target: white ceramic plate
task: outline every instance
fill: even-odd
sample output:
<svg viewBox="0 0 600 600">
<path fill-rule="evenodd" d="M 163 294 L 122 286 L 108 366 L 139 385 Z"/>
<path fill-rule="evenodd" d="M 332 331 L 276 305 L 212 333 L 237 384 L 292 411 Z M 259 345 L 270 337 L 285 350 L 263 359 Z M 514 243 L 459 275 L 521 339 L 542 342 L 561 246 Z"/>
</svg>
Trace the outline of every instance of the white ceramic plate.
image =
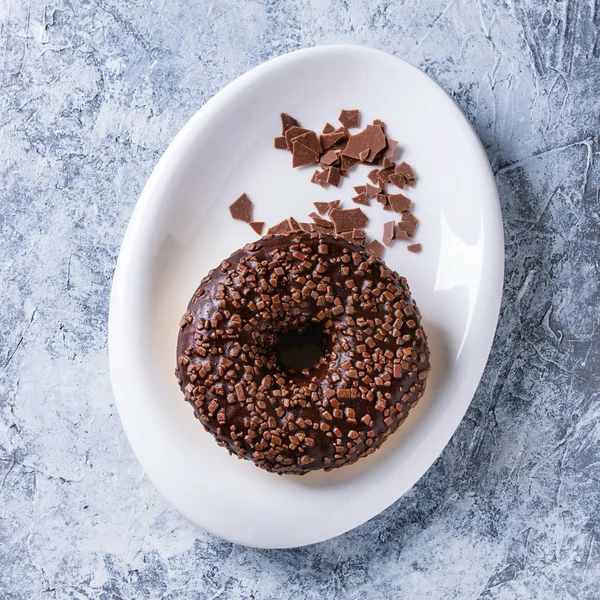
<svg viewBox="0 0 600 600">
<path fill-rule="evenodd" d="M 136 206 L 121 249 L 113 283 L 109 327 L 110 366 L 115 398 L 127 436 L 146 473 L 168 500 L 190 520 L 223 539 L 256 547 L 291 547 L 318 542 L 346 532 L 378 514 L 405 493 L 425 473 L 451 438 L 472 399 L 486 362 L 497 323 L 503 280 L 503 234 L 501 214 L 493 176 L 478 138 L 457 106 L 435 82 L 414 66 L 382 52 L 355 46 L 325 46 L 295 52 L 269 61 L 235 80 L 201 108 L 176 137 L 154 170 Z M 200 426 L 178 388 L 174 374 L 178 322 L 201 278 L 240 246 L 257 238 L 248 225 L 231 220 L 227 206 L 243 191 L 255 202 L 255 219 L 274 224 L 291 215 L 305 221 L 314 201 L 342 198 L 346 207 L 351 207 L 352 186 L 365 183 L 368 167 L 357 167 L 339 189 L 310 184 L 311 168 L 291 170 L 291 154 L 273 149 L 273 137 L 280 134 L 279 112 L 292 113 L 304 126 L 320 130 L 327 120 L 334 124 L 341 108 L 360 108 L 364 125 L 377 117 L 387 123 L 389 136 L 401 141 L 402 155 L 419 175 L 417 188 L 408 190 L 421 223 L 417 237 L 424 251 L 414 256 L 400 241 L 385 252 L 388 265 L 406 276 L 423 315 L 423 324 L 430 342 L 432 370 L 426 394 L 401 428 L 373 456 L 331 473 L 318 472 L 302 477 L 272 475 L 227 454 Z M 381 238 L 382 224 L 394 216 L 375 205 L 367 209 L 370 235 Z"/>
</svg>

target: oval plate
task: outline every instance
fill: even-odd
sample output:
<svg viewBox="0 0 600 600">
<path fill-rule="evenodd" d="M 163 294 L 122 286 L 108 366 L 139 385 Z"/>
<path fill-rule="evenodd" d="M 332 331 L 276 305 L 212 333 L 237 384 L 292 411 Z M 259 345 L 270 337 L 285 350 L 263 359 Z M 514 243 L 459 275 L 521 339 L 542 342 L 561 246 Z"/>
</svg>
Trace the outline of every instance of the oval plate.
<svg viewBox="0 0 600 600">
<path fill-rule="evenodd" d="M 447 444 L 469 405 L 487 361 L 497 322 L 503 282 L 503 227 L 495 183 L 484 151 L 473 129 L 449 96 L 418 68 L 385 53 L 356 46 L 327 46 L 298 51 L 272 60 L 248 72 L 217 94 L 180 131 L 154 170 L 136 206 L 123 241 L 113 282 L 109 323 L 110 368 L 114 394 L 123 425 L 138 460 L 154 484 L 181 513 L 201 527 L 226 540 L 250 546 L 274 548 L 293 547 L 322 541 L 350 530 L 378 514 L 405 493 L 425 473 Z M 345 207 L 351 207 L 352 185 L 365 184 L 368 168 L 358 166 L 338 189 L 310 184 L 311 168 L 291 170 L 291 154 L 273 149 L 273 137 L 280 132 L 279 112 L 295 115 L 302 125 L 319 131 L 327 120 L 334 124 L 341 108 L 360 108 L 362 126 L 378 117 L 386 123 L 388 136 L 400 140 L 401 157 L 414 167 L 419 183 L 408 191 L 421 224 L 415 238 L 424 245 L 421 255 L 410 254 L 402 241 L 390 246 L 384 257 L 389 266 L 406 276 L 423 315 L 423 324 L 430 341 L 432 370 L 426 394 L 401 427 L 378 452 L 356 464 L 329 473 L 315 472 L 303 477 L 272 475 L 227 454 L 199 424 L 178 388 L 174 374 L 178 322 L 201 278 L 224 258 L 256 236 L 248 225 L 231 219 L 227 206 L 244 191 L 255 201 L 255 220 L 274 224 L 291 215 L 303 221 L 314 208 L 312 202 L 342 198 Z M 370 216 L 369 235 L 381 239 L 382 224 L 394 216 L 375 204 L 364 211 Z"/>
</svg>

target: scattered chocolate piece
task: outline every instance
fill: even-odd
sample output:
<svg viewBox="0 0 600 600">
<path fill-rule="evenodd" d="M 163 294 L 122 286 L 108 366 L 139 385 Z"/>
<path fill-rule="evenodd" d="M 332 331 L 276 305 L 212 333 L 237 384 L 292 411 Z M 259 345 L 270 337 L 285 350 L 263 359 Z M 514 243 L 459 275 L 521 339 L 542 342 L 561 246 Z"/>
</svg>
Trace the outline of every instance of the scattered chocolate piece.
<svg viewBox="0 0 600 600">
<path fill-rule="evenodd" d="M 388 176 L 388 181 L 400 189 L 404 189 L 406 182 L 406 180 L 403 175 L 395 172 Z"/>
<path fill-rule="evenodd" d="M 290 227 L 291 231 L 295 232 L 297 231 L 301 231 L 301 229 L 300 225 L 293 217 L 289 217 L 288 219 L 288 223 Z"/>
<path fill-rule="evenodd" d="M 354 189 L 358 195 L 359 194 L 366 193 L 367 187 L 366 185 L 361 185 L 357 186 L 354 186 Z"/>
<path fill-rule="evenodd" d="M 419 222 L 417 218 L 409 212 L 403 212 L 402 215 L 402 220 L 397 225 L 406 232 L 409 237 L 413 237 L 416 230 Z"/>
<path fill-rule="evenodd" d="M 331 229 L 335 226 L 332 222 L 322 218 L 318 215 L 313 212 L 309 214 L 309 216 L 315 223 L 315 224 L 327 229 Z"/>
<path fill-rule="evenodd" d="M 318 162 L 319 154 L 311 148 L 297 141 L 293 141 L 293 147 L 292 154 L 293 158 L 292 163 L 292 168 L 295 168 L 312 164 Z"/>
<path fill-rule="evenodd" d="M 328 150 L 332 148 L 337 143 L 345 139 L 345 134 L 340 131 L 333 131 L 333 132 L 321 134 L 320 138 L 320 142 L 323 150 Z"/>
<path fill-rule="evenodd" d="M 415 243 L 417 244 L 412 244 L 407 246 L 407 248 L 410 252 L 417 253 L 421 252 L 422 247 L 420 243 Z"/>
<path fill-rule="evenodd" d="M 358 160 L 353 158 L 344 156 L 342 154 L 341 159 L 341 167 L 342 171 L 346 172 L 350 170 L 356 166 L 359 162 Z"/>
<path fill-rule="evenodd" d="M 292 151 L 292 145 L 294 138 L 298 136 L 308 132 L 310 130 L 297 126 L 291 126 L 285 133 L 285 137 L 288 150 Z"/>
<path fill-rule="evenodd" d="M 389 202 L 388 201 L 386 194 L 379 193 L 381 194 L 377 194 L 376 197 L 377 202 L 381 203 L 381 204 L 385 205 Z"/>
<path fill-rule="evenodd" d="M 322 187 L 325 187 L 327 183 L 327 171 L 324 170 L 320 172 L 318 168 L 313 174 L 311 178 L 311 182 L 314 183 L 318 184 Z"/>
<path fill-rule="evenodd" d="M 378 153 L 386 147 L 386 138 L 381 127 L 377 125 L 367 125 L 363 131 L 350 137 L 347 144 L 341 155 L 361 160 L 360 159 L 362 154 L 364 156 L 365 149 L 369 151 L 365 160 L 372 161 Z"/>
<path fill-rule="evenodd" d="M 402 240 L 406 241 L 410 239 L 406 231 L 398 225 L 395 226 L 394 238 L 397 240 Z"/>
<path fill-rule="evenodd" d="M 375 185 L 379 185 L 379 179 L 378 177 L 379 169 L 373 169 L 373 170 L 369 172 L 367 176 L 370 181 Z"/>
<path fill-rule="evenodd" d="M 274 148 L 278 149 L 287 150 L 287 144 L 284 136 L 274 137 Z"/>
<path fill-rule="evenodd" d="M 251 221 L 253 222 L 249 222 L 250 227 L 259 235 L 262 235 L 265 223 L 263 222 L 255 222 Z"/>
<path fill-rule="evenodd" d="M 299 224 L 302 231 L 308 232 L 312 231 L 312 224 L 310 223 L 301 222 Z"/>
<path fill-rule="evenodd" d="M 391 242 L 394 238 L 395 226 L 395 221 L 385 222 L 383 232 L 382 241 L 385 246 L 389 246 Z"/>
<path fill-rule="evenodd" d="M 342 110 L 338 118 L 338 119 L 343 126 L 349 129 L 358 127 L 359 123 L 360 115 L 359 110 Z"/>
<path fill-rule="evenodd" d="M 330 217 L 334 224 L 336 233 L 342 232 L 357 228 L 362 228 L 366 226 L 369 220 L 360 208 L 353 209 L 333 209 L 330 214 Z"/>
<path fill-rule="evenodd" d="M 336 187 L 340 187 L 339 186 L 341 179 L 340 170 L 336 167 L 332 166 L 328 168 L 327 175 L 327 183 Z"/>
<path fill-rule="evenodd" d="M 276 234 L 289 233 L 291 230 L 291 228 L 287 218 L 285 220 L 272 227 L 268 229 L 267 234 Z"/>
<path fill-rule="evenodd" d="M 329 211 L 330 207 L 328 202 L 313 202 L 313 203 L 320 215 L 324 215 L 325 214 Z"/>
<path fill-rule="evenodd" d="M 381 191 L 379 187 L 375 187 L 369 184 L 365 185 L 367 197 L 371 198 L 377 196 L 380 192 Z"/>
<path fill-rule="evenodd" d="M 332 201 L 328 202 L 329 206 L 328 210 L 327 212 L 329 213 L 335 208 L 339 207 L 341 200 L 337 199 Z"/>
<path fill-rule="evenodd" d="M 327 122 L 324 127 L 322 131 L 323 134 L 331 133 L 335 131 L 335 127 L 328 122 Z"/>
<path fill-rule="evenodd" d="M 393 174 L 394 170 L 391 166 L 387 168 L 381 169 L 378 174 L 378 178 L 381 185 L 383 185 L 388 182 L 388 179 L 391 174 Z"/>
<path fill-rule="evenodd" d="M 384 169 L 390 168 L 394 168 L 396 166 L 394 162 L 390 159 L 389 158 L 384 156 L 383 159 L 382 164 Z"/>
<path fill-rule="evenodd" d="M 399 194 L 388 194 L 388 200 L 392 208 L 396 212 L 402 212 L 409 211 L 411 206 L 411 200 L 402 194 L 398 193 Z"/>
<path fill-rule="evenodd" d="M 315 152 L 320 155 L 322 152 L 322 150 L 318 135 L 313 131 L 310 130 L 298 136 L 293 138 L 293 142 L 298 142 L 311 149 Z"/>
<path fill-rule="evenodd" d="M 370 151 L 368 150 L 370 149 L 366 149 L 359 154 L 359 158 L 360 162 L 364 162 L 368 159 Z"/>
<path fill-rule="evenodd" d="M 384 210 L 387 211 L 392 211 L 392 207 L 390 205 L 388 201 L 383 207 Z"/>
<path fill-rule="evenodd" d="M 336 152 L 331 149 L 321 156 L 320 162 L 324 165 L 331 166 L 339 162 L 340 162 L 340 158 Z"/>
<path fill-rule="evenodd" d="M 282 131 L 282 135 L 283 137 L 289 128 L 293 127 L 299 127 L 299 123 L 296 119 L 285 113 L 281 113 Z"/>
<path fill-rule="evenodd" d="M 354 239 L 360 239 L 364 240 L 366 237 L 366 231 L 363 229 L 354 229 L 352 233 Z"/>
<path fill-rule="evenodd" d="M 416 180 L 416 176 L 411 166 L 405 162 L 403 162 L 396 166 L 395 171 L 400 174 L 403 175 L 407 182 L 411 187 L 414 187 Z"/>
<path fill-rule="evenodd" d="M 233 202 L 229 207 L 230 212 L 233 219 L 240 220 L 249 223 L 252 221 L 253 207 L 253 203 L 245 193 L 244 193 Z"/>
<path fill-rule="evenodd" d="M 394 140 L 390 138 L 387 138 L 387 146 L 384 152 L 383 156 L 392 159 L 396 152 L 398 145 L 398 141 Z"/>
<path fill-rule="evenodd" d="M 386 125 L 383 121 L 379 119 L 375 119 L 373 122 L 373 126 L 374 125 L 380 126 L 384 131 L 386 127 Z"/>
<path fill-rule="evenodd" d="M 364 192 L 352 198 L 353 202 L 364 205 L 369 206 L 370 206 L 370 201 L 365 192 Z"/>
<path fill-rule="evenodd" d="M 380 258 L 383 254 L 385 247 L 377 240 L 373 240 L 368 244 L 366 245 L 366 249 L 368 253 L 372 256 L 376 258 Z"/>
</svg>

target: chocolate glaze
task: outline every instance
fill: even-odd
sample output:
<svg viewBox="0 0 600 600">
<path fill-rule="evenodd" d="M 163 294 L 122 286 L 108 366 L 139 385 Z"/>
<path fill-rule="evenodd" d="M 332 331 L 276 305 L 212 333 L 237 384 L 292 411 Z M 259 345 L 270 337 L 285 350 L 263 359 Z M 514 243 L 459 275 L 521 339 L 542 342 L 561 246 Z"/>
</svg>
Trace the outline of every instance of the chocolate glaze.
<svg viewBox="0 0 600 600">
<path fill-rule="evenodd" d="M 182 318 L 177 347 L 178 366 L 176 372 L 181 389 L 203 425 L 229 451 L 271 472 L 302 474 L 314 469 L 329 469 L 352 463 L 377 449 L 402 422 L 423 393 L 429 368 L 429 350 L 420 323 L 420 313 L 411 297 L 406 281 L 364 250 L 336 236 L 323 233 L 294 232 L 282 235 L 270 235 L 234 253 L 202 281 Z M 315 366 L 297 373 L 279 363 L 277 342 L 294 331 L 301 331 L 314 322 L 322 323 L 325 333 L 324 354 Z"/>
</svg>

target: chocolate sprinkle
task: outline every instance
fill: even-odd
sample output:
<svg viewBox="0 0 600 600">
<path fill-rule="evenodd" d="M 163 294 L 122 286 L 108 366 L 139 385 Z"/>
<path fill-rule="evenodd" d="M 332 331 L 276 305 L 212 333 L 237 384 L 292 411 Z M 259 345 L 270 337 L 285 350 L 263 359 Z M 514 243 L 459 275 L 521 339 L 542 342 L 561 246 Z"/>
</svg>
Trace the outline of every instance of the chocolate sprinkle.
<svg viewBox="0 0 600 600">
<path fill-rule="evenodd" d="M 203 427 L 231 453 L 271 472 L 302 474 L 314 469 L 334 468 L 349 464 L 375 451 L 394 432 L 424 393 L 429 367 L 429 352 L 419 313 L 412 300 L 406 281 L 358 246 L 339 237 L 307 232 L 267 237 L 234 253 L 202 281 L 181 321 L 177 350 L 177 376 L 181 390 Z M 320 323 L 325 334 L 324 354 L 314 367 L 296 373 L 279 363 L 276 344 L 281 335 L 300 334 L 313 323 Z M 356 265 L 347 276 L 342 271 L 352 265 Z"/>
</svg>

